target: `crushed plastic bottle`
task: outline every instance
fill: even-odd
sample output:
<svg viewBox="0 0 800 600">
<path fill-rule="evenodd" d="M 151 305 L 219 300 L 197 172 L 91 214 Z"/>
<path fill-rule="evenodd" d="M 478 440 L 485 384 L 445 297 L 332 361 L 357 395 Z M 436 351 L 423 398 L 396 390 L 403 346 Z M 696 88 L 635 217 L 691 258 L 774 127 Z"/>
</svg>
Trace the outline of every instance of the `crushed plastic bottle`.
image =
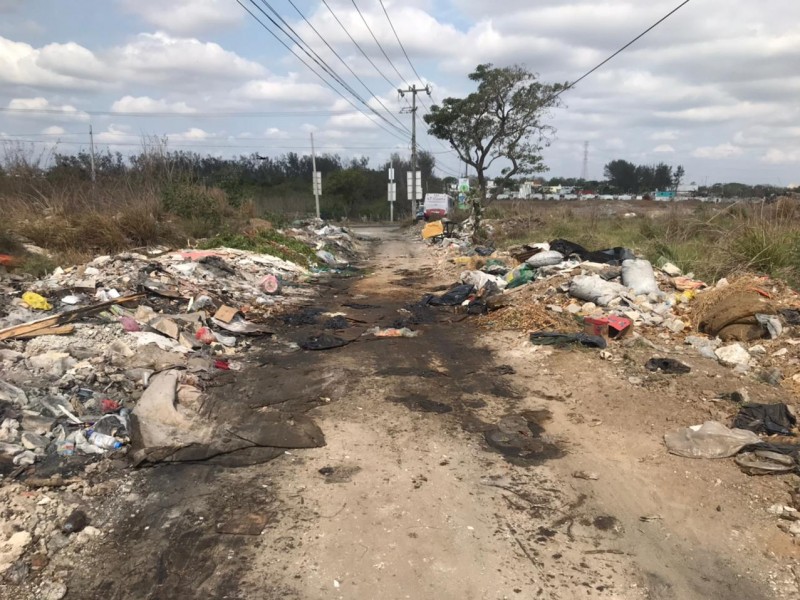
<svg viewBox="0 0 800 600">
<path fill-rule="evenodd" d="M 89 434 L 88 439 L 91 443 L 99 448 L 110 450 L 120 449 L 124 445 L 113 436 L 96 432 L 96 431 L 89 430 Z"/>
</svg>

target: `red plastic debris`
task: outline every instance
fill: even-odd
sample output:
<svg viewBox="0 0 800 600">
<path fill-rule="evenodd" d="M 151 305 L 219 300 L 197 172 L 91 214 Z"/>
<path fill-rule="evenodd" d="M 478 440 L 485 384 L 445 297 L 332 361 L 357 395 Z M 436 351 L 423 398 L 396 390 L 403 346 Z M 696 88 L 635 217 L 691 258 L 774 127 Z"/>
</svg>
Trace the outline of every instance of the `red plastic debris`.
<svg viewBox="0 0 800 600">
<path fill-rule="evenodd" d="M 231 368 L 229 362 L 225 360 L 216 360 L 214 363 L 214 367 L 221 370 L 230 370 Z"/>
<path fill-rule="evenodd" d="M 202 343 L 208 345 L 214 343 L 216 339 L 213 333 L 209 328 L 205 327 L 201 327 L 195 334 L 195 338 Z"/>
<path fill-rule="evenodd" d="M 105 414 L 118 412 L 122 408 L 121 404 L 114 400 L 110 399 L 102 399 L 101 402 L 101 413 Z"/>
</svg>

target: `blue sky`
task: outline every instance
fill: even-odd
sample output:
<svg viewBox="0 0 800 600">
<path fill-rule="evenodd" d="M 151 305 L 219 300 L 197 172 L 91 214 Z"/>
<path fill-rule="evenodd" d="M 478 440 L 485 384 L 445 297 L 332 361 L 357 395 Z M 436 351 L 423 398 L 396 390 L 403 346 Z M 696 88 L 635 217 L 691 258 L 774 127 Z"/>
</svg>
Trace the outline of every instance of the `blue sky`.
<svg viewBox="0 0 800 600">
<path fill-rule="evenodd" d="M 384 58 L 350 0 L 328 0 L 331 10 L 318 0 L 294 0 L 297 7 L 367 86 L 363 87 L 286 0 L 268 2 L 370 105 L 392 123 L 381 128 L 324 85 L 232 0 L 0 0 L 0 107 L 13 110 L 0 111 L 0 136 L 44 149 L 68 152 L 87 146 L 90 122 L 100 147 L 129 153 L 140 149 L 143 136 L 167 136 L 169 147 L 222 155 L 308 152 L 311 131 L 321 152 L 370 157 L 372 165 L 383 161 L 394 151 L 408 154 L 410 115 L 399 113 L 406 104 L 395 88 L 419 82 L 402 53 L 378 0 L 355 0 L 400 75 Z M 584 141 L 589 141 L 589 176 L 598 179 L 606 162 L 618 158 L 647 163 L 684 164 L 689 182 L 739 181 L 783 185 L 800 183 L 800 72 L 800 4 L 794 0 L 694 0 L 648 36 L 563 96 L 566 105 L 551 114 L 557 134 L 544 156 L 551 175 L 580 176 Z M 679 1 L 593 0 L 503 0 L 384 0 L 384 5 L 419 75 L 434 88 L 430 102 L 471 91 L 466 75 L 478 63 L 525 64 L 547 81 L 572 81 L 670 10 Z M 436 153 L 441 174 L 453 174 L 460 168 L 454 153 L 425 134 L 424 124 L 419 120 L 420 146 Z M 347 32 L 362 46 L 384 76 L 380 75 L 358 51 Z M 346 25 L 347 34 L 333 18 L 333 13 Z"/>
</svg>

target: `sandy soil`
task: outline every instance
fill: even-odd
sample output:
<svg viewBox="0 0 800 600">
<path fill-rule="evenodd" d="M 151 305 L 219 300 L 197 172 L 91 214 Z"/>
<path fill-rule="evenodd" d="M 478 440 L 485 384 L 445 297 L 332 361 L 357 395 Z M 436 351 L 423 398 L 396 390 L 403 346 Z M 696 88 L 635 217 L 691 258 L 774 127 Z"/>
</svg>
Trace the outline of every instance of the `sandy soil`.
<svg viewBox="0 0 800 600">
<path fill-rule="evenodd" d="M 375 339 L 365 336 L 337 350 L 287 353 L 285 342 L 315 331 L 313 323 L 285 330 L 264 349 L 264 360 L 212 392 L 233 402 L 254 394 L 272 394 L 314 418 L 326 436 L 324 448 L 286 451 L 270 463 L 235 469 L 203 464 L 158 467 L 129 474 L 125 490 L 110 502 L 106 529 L 114 530 L 101 545 L 87 547 L 79 563 L 70 566 L 68 598 L 425 599 L 583 598 L 652 599 L 741 599 L 800 598 L 799 550 L 765 510 L 772 504 L 788 502 L 788 478 L 744 476 L 731 461 L 694 461 L 667 455 L 661 437 L 670 429 L 728 415 L 733 408 L 711 400 L 719 392 L 747 387 L 755 399 L 775 398 L 775 389 L 734 378 L 729 370 L 671 347 L 660 349 L 694 367 L 690 375 L 649 375 L 642 365 L 659 351 L 640 343 L 612 346 L 610 361 L 591 351 L 555 351 L 530 346 L 523 333 L 499 333 L 479 329 L 473 319 L 449 310 L 406 312 L 424 293 L 449 286 L 429 249 L 396 230 L 380 229 L 365 275 L 333 284 L 318 306 L 354 318 L 354 327 L 340 333 L 350 340 L 368 327 L 406 324 L 421 333 L 417 338 Z"/>
</svg>

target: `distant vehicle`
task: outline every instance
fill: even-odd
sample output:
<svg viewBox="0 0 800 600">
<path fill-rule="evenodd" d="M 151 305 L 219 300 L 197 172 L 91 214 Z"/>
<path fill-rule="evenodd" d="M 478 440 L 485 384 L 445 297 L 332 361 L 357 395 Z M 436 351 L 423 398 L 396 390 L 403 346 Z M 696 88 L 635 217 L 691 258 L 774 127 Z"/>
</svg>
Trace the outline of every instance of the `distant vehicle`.
<svg viewBox="0 0 800 600">
<path fill-rule="evenodd" d="M 454 203 L 453 198 L 446 194 L 438 193 L 429 193 L 425 195 L 424 204 L 424 217 L 426 221 L 442 219 L 450 214 L 453 208 Z"/>
<path fill-rule="evenodd" d="M 424 206 L 420 205 L 417 210 L 415 216 L 415 221 L 420 221 L 424 219 L 425 217 L 424 212 Z"/>
</svg>

